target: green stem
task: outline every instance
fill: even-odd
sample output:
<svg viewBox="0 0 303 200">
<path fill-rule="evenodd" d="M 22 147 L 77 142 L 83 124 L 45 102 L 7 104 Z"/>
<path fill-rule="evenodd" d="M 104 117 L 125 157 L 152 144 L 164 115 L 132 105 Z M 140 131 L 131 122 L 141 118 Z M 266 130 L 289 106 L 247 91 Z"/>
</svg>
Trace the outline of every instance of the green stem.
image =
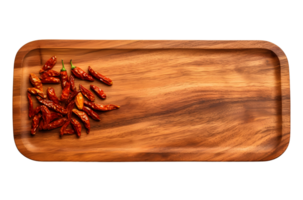
<svg viewBox="0 0 303 200">
<path fill-rule="evenodd" d="M 75 68 L 77 67 L 72 64 L 72 60 L 70 60 L 71 68 L 73 70 Z"/>
<path fill-rule="evenodd" d="M 62 67 L 61 71 L 66 71 L 65 67 L 64 66 L 63 59 L 62 62 Z"/>
</svg>

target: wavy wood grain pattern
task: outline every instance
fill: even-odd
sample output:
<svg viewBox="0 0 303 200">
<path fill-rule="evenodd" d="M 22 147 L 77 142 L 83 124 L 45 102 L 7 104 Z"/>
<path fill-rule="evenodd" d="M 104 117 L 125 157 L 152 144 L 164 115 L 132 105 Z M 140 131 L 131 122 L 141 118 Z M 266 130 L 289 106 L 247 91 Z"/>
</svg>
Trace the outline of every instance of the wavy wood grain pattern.
<svg viewBox="0 0 303 200">
<path fill-rule="evenodd" d="M 288 146 L 290 135 L 290 106 L 289 71 L 286 57 L 280 48 L 271 43 L 263 41 L 106 41 L 41 40 L 28 43 L 19 50 L 16 56 L 14 70 L 13 113 L 14 135 L 16 146 L 23 155 L 31 159 L 42 161 L 261 161 L 274 159 L 283 153 Z M 39 131 L 33 138 L 29 133 L 31 122 L 28 118 L 26 88 L 29 87 L 28 73 L 37 73 L 41 67 L 51 55 L 56 55 L 59 61 L 63 59 L 70 75 L 69 59 L 73 59 L 74 64 L 86 70 L 89 65 L 113 79 L 113 86 L 106 86 L 95 80 L 94 84 L 104 89 L 108 97 L 105 101 L 97 98 L 98 103 L 111 103 L 120 105 L 121 109 L 100 114 L 101 122 L 90 120 L 92 125 L 91 133 L 87 135 L 82 129 L 82 137 L 67 136 L 59 139 L 58 129 L 46 132 Z M 61 92 L 60 85 L 44 84 L 44 90 L 53 85 L 58 96 Z M 91 83 L 76 79 L 76 84 L 82 84 L 88 88 Z M 59 62 L 54 68 L 58 72 L 62 66 Z"/>
</svg>

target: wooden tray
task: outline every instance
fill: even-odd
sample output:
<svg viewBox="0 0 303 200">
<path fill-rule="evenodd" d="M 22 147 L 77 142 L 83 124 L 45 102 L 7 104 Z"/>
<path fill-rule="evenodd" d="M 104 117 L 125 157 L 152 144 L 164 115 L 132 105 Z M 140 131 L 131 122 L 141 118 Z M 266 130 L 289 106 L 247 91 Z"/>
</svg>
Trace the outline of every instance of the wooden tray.
<svg viewBox="0 0 303 200">
<path fill-rule="evenodd" d="M 263 161 L 275 159 L 286 150 L 290 137 L 290 103 L 289 70 L 286 56 L 280 48 L 270 42 L 262 41 L 140 41 L 38 40 L 24 45 L 17 53 L 14 66 L 13 111 L 14 139 L 18 149 L 25 157 L 40 161 Z M 29 133 L 31 121 L 28 117 L 28 103 L 26 91 L 30 84 L 28 78 L 29 72 L 38 74 L 39 68 L 53 55 L 57 55 L 58 62 L 54 69 L 60 71 L 62 58 L 65 62 L 65 66 L 70 74 L 69 60 L 73 59 L 74 64 L 86 70 L 89 65 L 113 79 L 114 84 L 110 87 L 97 81 L 93 83 L 104 89 L 108 97 L 105 101 L 96 98 L 98 103 L 112 103 L 122 106 L 119 110 L 99 114 L 102 122 L 91 121 L 91 134 L 86 134 L 84 129 L 80 139 L 73 135 L 59 138 L 59 129 L 46 132 L 40 131 L 33 138 Z M 76 85 L 80 83 L 87 87 L 92 83 L 76 79 Z M 57 95 L 62 93 L 59 85 L 53 85 Z M 44 90 L 51 85 L 44 84 Z"/>
</svg>

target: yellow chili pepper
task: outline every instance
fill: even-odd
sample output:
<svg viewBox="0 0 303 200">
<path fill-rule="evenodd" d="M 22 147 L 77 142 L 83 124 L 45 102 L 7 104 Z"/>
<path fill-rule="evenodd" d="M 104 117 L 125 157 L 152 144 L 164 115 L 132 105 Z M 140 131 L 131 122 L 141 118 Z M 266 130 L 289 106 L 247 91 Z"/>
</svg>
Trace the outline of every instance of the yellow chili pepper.
<svg viewBox="0 0 303 200">
<path fill-rule="evenodd" d="M 78 109 L 82 110 L 83 109 L 84 101 L 82 93 L 78 93 L 75 100 L 76 105 Z"/>
</svg>

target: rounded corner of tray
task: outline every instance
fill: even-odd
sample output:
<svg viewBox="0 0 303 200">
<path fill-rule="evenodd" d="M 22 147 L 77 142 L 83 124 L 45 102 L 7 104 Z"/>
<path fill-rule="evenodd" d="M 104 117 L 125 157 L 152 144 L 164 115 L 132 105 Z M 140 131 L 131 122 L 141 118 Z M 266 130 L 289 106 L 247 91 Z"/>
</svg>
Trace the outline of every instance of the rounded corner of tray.
<svg viewBox="0 0 303 200">
<path fill-rule="evenodd" d="M 32 161 L 37 161 L 35 162 L 41 161 L 34 158 L 30 155 L 30 153 L 26 148 L 24 145 L 17 144 L 16 141 L 17 140 L 14 140 L 15 146 L 18 151 L 21 155 L 27 159 L 28 159 Z"/>
<path fill-rule="evenodd" d="M 275 54 L 278 58 L 280 61 L 280 63 L 282 59 L 287 61 L 287 58 L 285 53 L 282 49 L 281 47 L 276 44 L 272 42 L 264 40 L 263 40 L 261 41 L 260 41 L 263 48 L 269 50 Z"/>
<path fill-rule="evenodd" d="M 15 58 L 15 64 L 18 61 L 23 59 L 27 54 L 29 52 L 35 49 L 39 48 L 39 44 L 41 40 L 34 40 L 29 42 L 28 42 L 24 44 L 20 47 L 16 53 Z"/>
<path fill-rule="evenodd" d="M 265 159 L 262 161 L 272 161 L 277 159 L 281 157 L 287 150 L 289 146 L 290 140 L 289 136 L 286 140 L 285 138 L 284 141 L 280 141 L 284 143 L 286 145 L 284 145 L 279 148 L 279 146 L 278 146 L 276 151 L 274 152 L 269 156 Z"/>
</svg>

